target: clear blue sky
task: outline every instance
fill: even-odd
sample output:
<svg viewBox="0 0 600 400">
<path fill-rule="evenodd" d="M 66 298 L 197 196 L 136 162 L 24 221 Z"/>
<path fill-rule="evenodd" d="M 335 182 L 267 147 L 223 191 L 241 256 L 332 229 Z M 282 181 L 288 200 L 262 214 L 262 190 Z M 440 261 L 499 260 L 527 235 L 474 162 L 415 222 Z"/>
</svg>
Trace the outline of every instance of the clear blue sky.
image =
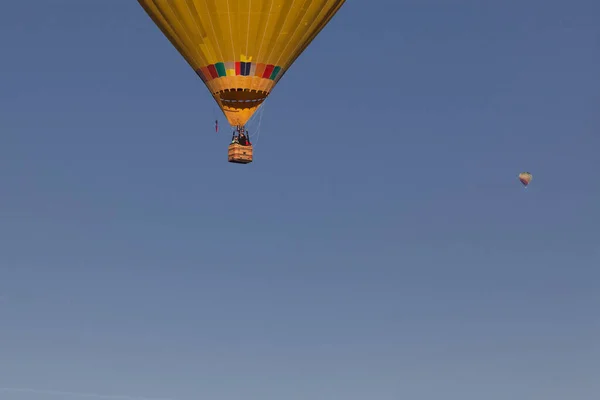
<svg viewBox="0 0 600 400">
<path fill-rule="evenodd" d="M 0 400 L 77 400 L 84 397 L 5 390 L 15 388 L 170 398 L 224 400 L 401 400 L 590 400 L 600 398 L 600 116 L 599 2 L 593 0 L 485 1 L 399 0 L 350 1 L 283 78 L 266 104 L 254 163 L 246 167 L 225 162 L 229 131 L 214 133 L 214 103 L 199 79 L 134 1 L 5 1 L 0 10 L 0 370 Z M 525 169 L 535 175 L 526 191 L 515 176 Z"/>
</svg>

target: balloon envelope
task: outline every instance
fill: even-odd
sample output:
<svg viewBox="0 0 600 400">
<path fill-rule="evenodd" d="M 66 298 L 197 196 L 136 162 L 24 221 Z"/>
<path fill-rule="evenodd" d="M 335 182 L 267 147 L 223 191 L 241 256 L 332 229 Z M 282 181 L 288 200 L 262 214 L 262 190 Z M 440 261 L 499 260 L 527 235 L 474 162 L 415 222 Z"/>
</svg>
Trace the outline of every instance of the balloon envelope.
<svg viewBox="0 0 600 400">
<path fill-rule="evenodd" d="M 345 0 L 137 0 L 164 34 L 200 77 L 210 91 L 231 125 L 242 126 L 246 123 L 271 92 L 273 88 L 293 63 L 344 4 Z"/>
<path fill-rule="evenodd" d="M 531 182 L 532 178 L 532 174 L 528 172 L 521 172 L 518 177 L 521 183 L 525 186 L 526 186 Z"/>
</svg>

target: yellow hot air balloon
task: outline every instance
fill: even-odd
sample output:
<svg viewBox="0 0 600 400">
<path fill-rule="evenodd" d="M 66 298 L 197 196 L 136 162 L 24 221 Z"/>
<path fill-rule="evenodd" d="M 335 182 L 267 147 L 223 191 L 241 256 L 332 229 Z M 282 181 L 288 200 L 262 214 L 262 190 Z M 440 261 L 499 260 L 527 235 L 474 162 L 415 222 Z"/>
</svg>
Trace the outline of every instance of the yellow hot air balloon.
<svg viewBox="0 0 600 400">
<path fill-rule="evenodd" d="M 209 90 L 230 124 L 243 132 L 244 126 L 268 96 L 287 70 L 343 5 L 346 0 L 137 0 L 164 34 L 200 77 Z"/>
<path fill-rule="evenodd" d="M 521 183 L 526 187 L 528 186 L 532 179 L 532 174 L 528 172 L 521 172 L 518 177 Z"/>
</svg>

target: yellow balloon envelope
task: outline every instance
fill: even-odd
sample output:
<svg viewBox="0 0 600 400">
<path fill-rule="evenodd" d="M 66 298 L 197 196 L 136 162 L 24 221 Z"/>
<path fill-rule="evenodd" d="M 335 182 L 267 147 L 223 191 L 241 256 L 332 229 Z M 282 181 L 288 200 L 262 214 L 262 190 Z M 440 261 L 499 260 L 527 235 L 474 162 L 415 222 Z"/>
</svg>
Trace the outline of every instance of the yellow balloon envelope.
<svg viewBox="0 0 600 400">
<path fill-rule="evenodd" d="M 346 0 L 137 0 L 164 34 L 200 77 L 210 91 L 232 126 L 243 126 L 264 101 L 287 70 L 343 5 Z"/>
</svg>

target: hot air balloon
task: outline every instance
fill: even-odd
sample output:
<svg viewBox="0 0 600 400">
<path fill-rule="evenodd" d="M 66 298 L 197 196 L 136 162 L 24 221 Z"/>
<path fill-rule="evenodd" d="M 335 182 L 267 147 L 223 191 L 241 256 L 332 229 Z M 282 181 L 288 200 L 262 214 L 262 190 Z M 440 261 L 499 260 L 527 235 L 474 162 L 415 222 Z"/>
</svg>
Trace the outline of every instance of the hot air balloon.
<svg viewBox="0 0 600 400">
<path fill-rule="evenodd" d="M 521 183 L 526 187 L 528 186 L 532 179 L 532 174 L 528 172 L 523 172 L 519 174 L 518 177 Z"/>
<path fill-rule="evenodd" d="M 245 125 L 269 95 L 275 86 L 294 62 L 333 17 L 346 0 L 137 0 L 148 15 L 198 75 L 210 92 L 231 126 L 235 128 L 234 135 L 245 131 Z M 252 162 L 251 148 L 245 152 L 251 156 L 235 161 L 235 154 L 245 151 L 239 143 L 230 143 L 229 161 L 245 163 Z"/>
</svg>

